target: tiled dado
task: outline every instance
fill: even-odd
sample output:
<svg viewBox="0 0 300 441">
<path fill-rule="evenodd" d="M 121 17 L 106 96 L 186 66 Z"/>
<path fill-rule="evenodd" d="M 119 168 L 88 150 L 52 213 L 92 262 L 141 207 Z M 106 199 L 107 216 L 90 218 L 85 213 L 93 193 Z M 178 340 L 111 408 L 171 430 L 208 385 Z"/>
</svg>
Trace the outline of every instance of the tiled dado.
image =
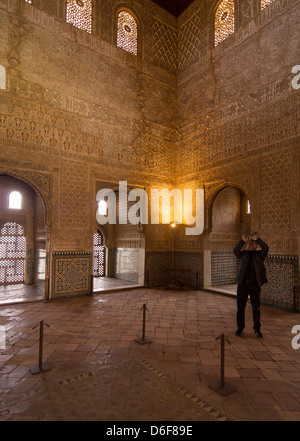
<svg viewBox="0 0 300 441">
<path fill-rule="evenodd" d="M 92 252 L 52 252 L 52 283 L 51 298 L 55 299 L 90 294 L 92 290 L 92 282 L 91 278 L 92 268 Z"/>
<path fill-rule="evenodd" d="M 238 260 L 235 256 L 232 250 L 220 250 L 216 251 L 212 251 L 211 256 L 211 286 L 218 286 L 234 284 L 236 276 L 238 265 Z"/>
<path fill-rule="evenodd" d="M 297 257 L 274 255 L 268 255 L 265 261 L 268 283 L 262 286 L 261 299 L 262 303 L 291 310 L 300 311 L 299 272 L 299 258 Z M 211 286 L 234 285 L 238 266 L 238 260 L 231 250 L 225 251 L 213 251 L 211 258 Z"/>
<path fill-rule="evenodd" d="M 261 299 L 262 303 L 280 307 L 291 310 L 298 311 L 300 310 L 299 270 L 299 257 L 273 255 L 269 255 L 265 262 L 267 273 L 268 283 L 262 286 Z"/>
</svg>

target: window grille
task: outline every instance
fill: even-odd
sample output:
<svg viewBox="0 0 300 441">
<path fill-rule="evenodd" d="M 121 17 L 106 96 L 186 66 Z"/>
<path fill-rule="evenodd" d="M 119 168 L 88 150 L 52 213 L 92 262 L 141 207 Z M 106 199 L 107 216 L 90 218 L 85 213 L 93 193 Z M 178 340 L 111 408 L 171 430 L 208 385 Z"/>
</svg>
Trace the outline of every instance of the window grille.
<svg viewBox="0 0 300 441">
<path fill-rule="evenodd" d="M 72 24 L 76 27 L 90 33 L 92 32 L 92 0 L 67 0 L 67 4 L 66 19 L 67 22 Z"/>
<path fill-rule="evenodd" d="M 0 231 L 0 284 L 19 283 L 24 283 L 25 263 L 26 250 L 25 245 L 25 238 L 23 234 L 23 229 L 19 224 L 12 222 L 7 222 Z"/>
<path fill-rule="evenodd" d="M 224 40 L 231 34 L 234 32 L 234 0 L 223 0 L 219 5 L 216 11 L 215 16 L 215 47 Z"/>
<path fill-rule="evenodd" d="M 94 277 L 104 277 L 105 275 L 105 248 L 103 245 L 103 237 L 101 233 L 102 232 L 97 231 L 94 235 L 94 273 L 93 271 Z"/>
<path fill-rule="evenodd" d="M 117 46 L 127 51 L 137 55 L 137 23 L 133 16 L 129 12 L 125 11 L 121 11 L 118 15 L 117 39 Z"/>
<path fill-rule="evenodd" d="M 261 0 L 261 9 L 263 9 L 272 3 L 274 0 Z"/>
</svg>

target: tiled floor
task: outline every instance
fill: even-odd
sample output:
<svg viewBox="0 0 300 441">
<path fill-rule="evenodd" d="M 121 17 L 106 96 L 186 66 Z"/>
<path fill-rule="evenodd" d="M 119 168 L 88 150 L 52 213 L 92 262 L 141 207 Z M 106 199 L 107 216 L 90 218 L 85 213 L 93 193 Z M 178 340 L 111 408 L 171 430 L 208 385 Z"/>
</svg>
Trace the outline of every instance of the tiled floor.
<svg viewBox="0 0 300 441">
<path fill-rule="evenodd" d="M 300 323 L 300 315 L 272 307 L 262 306 L 263 339 L 255 338 L 252 329 L 251 306 L 247 305 L 245 333 L 242 337 L 235 337 L 235 298 L 209 292 L 158 290 L 140 288 L 46 303 L 38 302 L 0 307 L 0 329 L 5 337 L 5 347 L 0 352 L 0 420 L 93 420 L 116 421 L 172 421 L 251 420 L 300 420 L 300 351 L 292 348 L 292 328 Z M 220 380 L 220 339 L 216 340 L 223 332 L 226 336 L 225 355 L 225 382 L 236 390 L 224 398 L 209 387 Z M 51 363 L 51 370 L 33 375 L 28 368 L 38 362 L 39 326 L 34 327 L 40 320 L 44 320 L 43 360 Z M 153 340 L 150 344 L 140 345 L 134 340 L 142 335 L 142 306 L 147 305 L 145 337 Z"/>
<path fill-rule="evenodd" d="M 19 303 L 35 301 L 39 301 L 43 300 L 44 295 L 44 291 L 41 286 L 34 286 L 22 284 L 16 284 L 12 285 L 0 286 L 0 305 L 8 305 L 14 303 Z"/>
<path fill-rule="evenodd" d="M 18 303 L 22 303 L 36 301 L 42 301 L 44 298 L 44 290 L 42 286 L 19 284 L 0 286 L 0 305 L 8 305 Z M 103 277 L 93 279 L 94 288 L 94 292 L 106 292 L 113 291 L 117 289 L 126 289 L 131 288 L 138 285 L 132 282 L 124 281 L 115 278 Z"/>
<path fill-rule="evenodd" d="M 130 288 L 137 285 L 137 284 L 133 282 L 125 281 L 119 279 L 108 277 L 94 277 L 93 280 L 93 292 L 109 291 L 117 289 Z"/>
</svg>

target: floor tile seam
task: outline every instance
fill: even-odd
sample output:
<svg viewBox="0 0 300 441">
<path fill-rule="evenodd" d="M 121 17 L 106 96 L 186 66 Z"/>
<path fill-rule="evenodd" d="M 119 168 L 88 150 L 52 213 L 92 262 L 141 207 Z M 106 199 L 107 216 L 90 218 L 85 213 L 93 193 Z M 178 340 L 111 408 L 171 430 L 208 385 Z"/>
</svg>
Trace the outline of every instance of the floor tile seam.
<svg viewBox="0 0 300 441">
<path fill-rule="evenodd" d="M 189 390 L 182 386 L 178 386 L 175 390 L 185 397 L 193 401 L 193 403 L 198 405 L 213 417 L 217 421 L 229 421 L 229 418 L 227 416 L 223 415 L 195 394 L 190 392 Z M 148 369 L 154 374 L 164 379 L 165 380 L 170 378 L 167 375 L 158 369 L 153 367 L 151 363 L 145 360 L 141 359 L 140 362 L 143 365 Z"/>
</svg>

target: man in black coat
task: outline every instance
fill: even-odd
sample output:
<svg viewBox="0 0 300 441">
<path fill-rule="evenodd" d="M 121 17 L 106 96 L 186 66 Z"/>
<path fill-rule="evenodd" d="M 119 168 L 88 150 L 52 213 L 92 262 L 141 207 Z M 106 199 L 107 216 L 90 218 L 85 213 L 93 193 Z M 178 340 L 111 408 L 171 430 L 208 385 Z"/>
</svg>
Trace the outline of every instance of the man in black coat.
<svg viewBox="0 0 300 441">
<path fill-rule="evenodd" d="M 267 283 L 266 270 L 264 263 L 264 261 L 267 256 L 269 248 L 268 245 L 259 238 L 256 233 L 252 233 L 252 235 L 243 235 L 242 239 L 236 246 L 233 251 L 237 258 L 239 258 L 239 265 L 236 278 L 236 282 L 238 283 L 237 292 L 237 328 L 236 335 L 240 336 L 244 330 L 245 324 L 245 310 L 248 296 L 249 294 L 252 307 L 254 330 L 257 337 L 262 337 L 260 330 L 261 326 L 260 319 L 260 300 L 261 286 L 265 283 Z"/>
</svg>

